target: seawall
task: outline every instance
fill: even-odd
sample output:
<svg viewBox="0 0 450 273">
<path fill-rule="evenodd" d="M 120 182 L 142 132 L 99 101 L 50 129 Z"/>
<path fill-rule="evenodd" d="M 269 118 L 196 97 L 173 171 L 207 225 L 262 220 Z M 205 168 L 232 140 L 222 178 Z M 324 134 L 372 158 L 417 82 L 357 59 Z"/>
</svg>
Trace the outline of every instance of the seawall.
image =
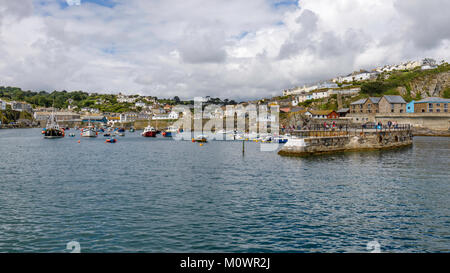
<svg viewBox="0 0 450 273">
<path fill-rule="evenodd" d="M 317 137 L 310 137 L 298 139 L 290 139 L 277 154 L 285 156 L 305 156 L 329 153 L 352 151 L 374 150 L 398 148 L 412 145 L 412 140 L 413 138 L 411 130 L 398 130 L 394 131 L 367 131 L 353 134 Z"/>
</svg>

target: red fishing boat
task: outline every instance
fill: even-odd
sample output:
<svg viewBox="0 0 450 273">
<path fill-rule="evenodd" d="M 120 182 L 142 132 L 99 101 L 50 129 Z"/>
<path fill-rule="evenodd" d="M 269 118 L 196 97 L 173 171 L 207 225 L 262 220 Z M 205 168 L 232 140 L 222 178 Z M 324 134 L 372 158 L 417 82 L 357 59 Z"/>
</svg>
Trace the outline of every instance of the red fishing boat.
<svg viewBox="0 0 450 273">
<path fill-rule="evenodd" d="M 156 137 L 157 133 L 157 131 L 153 128 L 154 127 L 148 126 L 144 129 L 144 133 L 143 131 L 142 136 L 147 137 Z"/>
</svg>

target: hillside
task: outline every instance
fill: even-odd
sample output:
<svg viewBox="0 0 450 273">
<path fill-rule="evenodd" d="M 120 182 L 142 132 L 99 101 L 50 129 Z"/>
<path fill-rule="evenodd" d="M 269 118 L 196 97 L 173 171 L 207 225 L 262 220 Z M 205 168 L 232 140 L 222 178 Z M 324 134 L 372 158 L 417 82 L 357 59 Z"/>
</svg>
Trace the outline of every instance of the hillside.
<svg viewBox="0 0 450 273">
<path fill-rule="evenodd" d="M 399 71 L 380 74 L 376 80 L 365 82 L 361 84 L 361 93 L 367 95 L 373 96 L 390 95 L 401 95 L 406 101 L 417 100 L 427 97 L 450 97 L 450 64 L 445 63 L 434 69 L 426 70 L 417 69 L 406 71 Z"/>
</svg>

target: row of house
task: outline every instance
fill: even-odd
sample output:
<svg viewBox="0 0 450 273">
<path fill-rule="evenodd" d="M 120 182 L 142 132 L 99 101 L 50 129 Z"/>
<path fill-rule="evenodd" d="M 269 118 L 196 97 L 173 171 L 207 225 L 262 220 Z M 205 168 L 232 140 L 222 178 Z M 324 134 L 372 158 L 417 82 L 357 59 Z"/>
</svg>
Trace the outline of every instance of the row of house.
<svg viewBox="0 0 450 273">
<path fill-rule="evenodd" d="M 307 93 L 317 90 L 322 89 L 326 89 L 337 88 L 339 87 L 336 83 L 332 82 L 321 82 L 323 83 L 318 83 L 310 85 L 305 85 L 302 87 L 296 87 L 291 89 L 283 90 L 283 96 L 286 96 L 295 95 Z"/>
<path fill-rule="evenodd" d="M 437 64 L 435 60 L 430 58 L 426 58 L 420 61 L 418 60 L 405 62 L 400 64 L 392 65 L 387 65 L 380 67 L 375 68 L 375 71 L 379 73 L 386 72 L 396 71 L 401 70 L 409 70 L 414 69 L 420 66 L 422 70 L 433 69 L 437 67 Z"/>
<path fill-rule="evenodd" d="M 389 113 L 406 113 L 406 103 L 401 96 L 391 95 L 386 95 L 382 97 L 373 97 L 361 99 L 350 104 L 350 113 L 355 114 L 366 114 Z"/>
<path fill-rule="evenodd" d="M 379 74 L 375 72 L 363 72 L 361 73 L 353 73 L 346 76 L 337 77 L 333 79 L 333 82 L 338 83 L 351 82 L 355 81 L 359 81 L 368 80 L 374 78 Z"/>
<path fill-rule="evenodd" d="M 372 97 L 361 99 L 350 104 L 350 113 L 355 114 L 367 114 L 390 113 L 448 113 L 449 109 L 450 99 L 446 99 L 438 97 L 431 97 L 416 101 L 412 101 L 408 103 L 400 96 L 394 96 L 386 95 L 382 97 Z"/>
<path fill-rule="evenodd" d="M 297 96 L 293 98 L 292 105 L 296 106 L 300 103 L 304 102 L 308 100 L 320 99 L 329 97 L 332 95 L 354 95 L 359 93 L 360 92 L 360 88 L 352 88 L 348 89 L 336 89 L 322 90 L 309 93 L 304 93 Z"/>
<path fill-rule="evenodd" d="M 32 110 L 33 110 L 31 105 L 27 103 L 12 101 L 13 102 L 8 102 L 1 100 L 0 101 L 0 110 L 6 110 L 6 106 L 9 105 L 10 105 L 12 110 L 21 112 L 23 111 L 30 112 L 31 114 Z"/>
<path fill-rule="evenodd" d="M 448 113 L 449 109 L 450 99 L 448 99 L 437 97 L 430 97 L 418 101 L 414 101 L 414 100 L 407 104 L 406 108 L 406 112 L 409 113 Z"/>
</svg>

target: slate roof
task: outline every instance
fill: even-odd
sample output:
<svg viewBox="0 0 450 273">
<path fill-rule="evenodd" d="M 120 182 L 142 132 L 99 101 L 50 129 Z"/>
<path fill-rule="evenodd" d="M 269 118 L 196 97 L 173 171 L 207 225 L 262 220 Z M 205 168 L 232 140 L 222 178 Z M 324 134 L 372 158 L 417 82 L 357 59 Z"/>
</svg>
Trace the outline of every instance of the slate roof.
<svg viewBox="0 0 450 273">
<path fill-rule="evenodd" d="M 357 101 L 351 103 L 351 105 L 355 105 L 364 104 L 365 103 L 367 99 L 361 99 Z"/>
<path fill-rule="evenodd" d="M 415 104 L 420 103 L 450 103 L 450 99 L 448 99 L 437 97 L 429 97 L 415 102 Z"/>
<path fill-rule="evenodd" d="M 406 102 L 401 96 L 395 95 L 386 95 L 384 96 L 389 103 L 394 104 L 406 104 Z"/>
</svg>

